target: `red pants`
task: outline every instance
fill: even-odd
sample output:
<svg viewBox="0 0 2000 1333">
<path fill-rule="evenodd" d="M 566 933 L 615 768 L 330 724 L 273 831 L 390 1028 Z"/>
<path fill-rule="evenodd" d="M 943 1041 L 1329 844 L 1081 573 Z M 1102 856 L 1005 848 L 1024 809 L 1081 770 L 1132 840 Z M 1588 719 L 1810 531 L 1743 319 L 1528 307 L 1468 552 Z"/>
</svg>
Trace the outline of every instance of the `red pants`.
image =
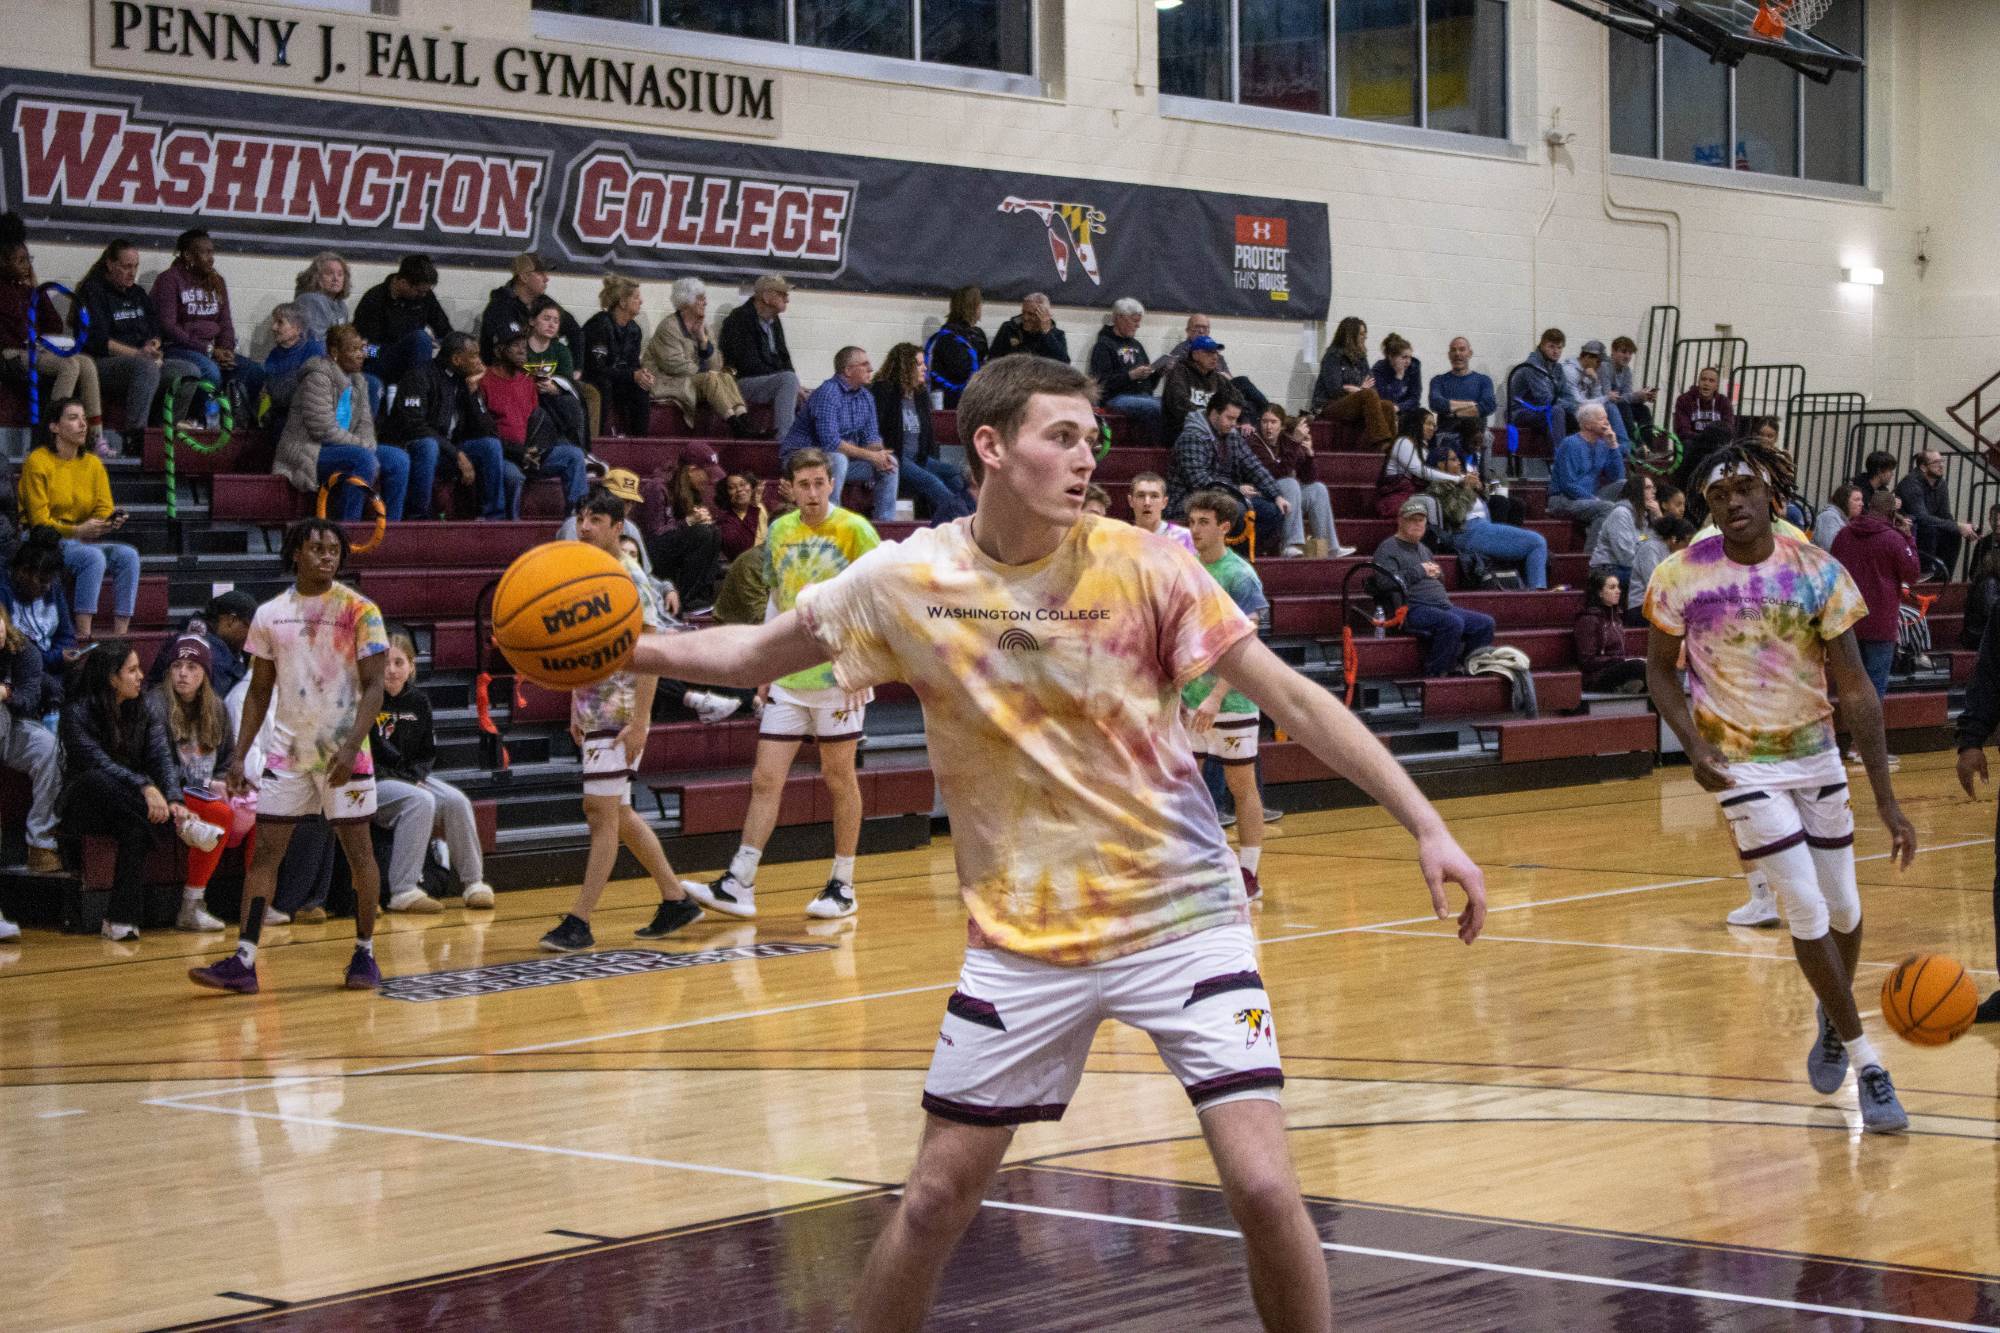
<svg viewBox="0 0 2000 1333">
<path fill-rule="evenodd" d="M 224 837 L 207 853 L 190 846 L 187 858 L 186 887 L 206 889 L 227 848 L 243 845 L 246 865 L 254 851 L 255 806 L 242 806 L 223 799 L 184 792 L 181 801 L 196 817 L 224 830 Z"/>
</svg>

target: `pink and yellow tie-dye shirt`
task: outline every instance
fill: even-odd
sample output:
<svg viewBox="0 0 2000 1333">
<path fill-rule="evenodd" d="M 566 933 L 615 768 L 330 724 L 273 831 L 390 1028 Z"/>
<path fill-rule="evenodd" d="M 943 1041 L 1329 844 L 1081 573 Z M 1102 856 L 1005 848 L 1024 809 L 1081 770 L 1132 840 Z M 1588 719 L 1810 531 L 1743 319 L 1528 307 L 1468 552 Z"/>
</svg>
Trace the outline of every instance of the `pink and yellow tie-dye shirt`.
<svg viewBox="0 0 2000 1333">
<path fill-rule="evenodd" d="M 1825 644 L 1849 630 L 1866 615 L 1866 604 L 1851 577 L 1832 555 L 1810 543 L 1775 534 L 1773 556 L 1754 566 L 1730 561 L 1720 535 L 1701 540 L 1663 560 L 1650 579 L 1644 605 L 1646 617 L 1663 632 L 1686 638 L 1694 720 L 1698 730 L 1730 763 L 1779 763 L 1810 758 L 1833 749 L 1836 743 L 1825 672 Z"/>
<path fill-rule="evenodd" d="M 910 682 L 923 703 L 930 758 L 951 817 L 955 854 L 972 942 L 1068 966 L 1099 962 L 1248 918 L 1247 899 L 1179 716 L 1179 690 L 1255 629 L 1222 588 L 1187 554 L 1124 523 L 1085 516 L 1050 556 L 1026 566 L 1000 566 L 977 549 L 965 519 L 877 548 L 835 579 L 802 590 L 796 608 L 832 660 L 838 685 L 853 692 L 895 679 Z"/>
<path fill-rule="evenodd" d="M 270 705 L 273 741 L 265 760 L 267 772 L 314 775 L 325 771 L 355 723 L 361 696 L 358 662 L 388 649 L 382 614 L 374 603 L 346 585 L 336 582 L 326 594 L 303 598 L 294 587 L 256 608 L 244 646 L 250 656 L 273 662 L 276 672 Z M 372 760 L 366 739 L 359 748 L 354 769 L 356 776 L 372 774 Z"/>
</svg>

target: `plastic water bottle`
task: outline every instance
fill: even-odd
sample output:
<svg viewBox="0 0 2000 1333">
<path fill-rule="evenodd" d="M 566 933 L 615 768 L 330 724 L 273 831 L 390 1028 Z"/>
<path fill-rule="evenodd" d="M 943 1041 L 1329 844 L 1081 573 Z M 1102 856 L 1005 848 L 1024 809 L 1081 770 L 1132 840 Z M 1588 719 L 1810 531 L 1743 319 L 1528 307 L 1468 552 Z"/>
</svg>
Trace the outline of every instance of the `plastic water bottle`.
<svg viewBox="0 0 2000 1333">
<path fill-rule="evenodd" d="M 219 402 L 212 397 L 207 400 L 205 411 L 205 420 L 206 428 L 210 433 L 219 431 L 221 414 Z"/>
</svg>

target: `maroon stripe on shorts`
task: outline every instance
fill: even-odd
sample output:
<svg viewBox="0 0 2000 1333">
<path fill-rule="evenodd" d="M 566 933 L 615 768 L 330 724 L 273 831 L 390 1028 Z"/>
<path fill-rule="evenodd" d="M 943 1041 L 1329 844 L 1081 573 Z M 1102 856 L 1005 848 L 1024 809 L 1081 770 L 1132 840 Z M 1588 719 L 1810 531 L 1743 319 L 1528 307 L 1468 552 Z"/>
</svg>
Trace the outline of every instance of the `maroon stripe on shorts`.
<svg viewBox="0 0 2000 1333">
<path fill-rule="evenodd" d="M 1284 1078 L 1281 1068 L 1269 1067 L 1236 1072 L 1190 1085 L 1185 1089 L 1193 1105 L 1198 1108 L 1206 1101 L 1225 1094 L 1266 1087 L 1277 1088 L 1284 1086 Z"/>
<path fill-rule="evenodd" d="M 1854 837 L 1851 833 L 1845 836 L 1829 838 L 1818 837 L 1808 834 L 1805 841 L 1809 847 L 1817 849 L 1830 850 L 1853 846 Z"/>
<path fill-rule="evenodd" d="M 955 989 L 947 1001 L 947 1012 L 969 1022 L 1001 1031 L 1008 1030 L 992 1002 L 967 995 Z"/>
<path fill-rule="evenodd" d="M 944 1119 L 973 1126 L 1005 1126 L 1041 1121 L 1059 1121 L 1066 1110 L 1066 1103 L 1022 1106 L 983 1107 L 955 1101 L 926 1092 L 920 1101 L 924 1111 Z"/>
<path fill-rule="evenodd" d="M 1802 829 L 1772 843 L 1757 848 L 1739 851 L 1739 859 L 1746 861 L 1756 860 L 1799 845 L 1807 840 L 1806 834 Z"/>
<path fill-rule="evenodd" d="M 1258 971 L 1252 969 L 1206 978 L 1196 983 L 1183 1007 L 1188 1007 L 1211 996 L 1238 990 L 1264 990 L 1264 984 Z"/>
</svg>

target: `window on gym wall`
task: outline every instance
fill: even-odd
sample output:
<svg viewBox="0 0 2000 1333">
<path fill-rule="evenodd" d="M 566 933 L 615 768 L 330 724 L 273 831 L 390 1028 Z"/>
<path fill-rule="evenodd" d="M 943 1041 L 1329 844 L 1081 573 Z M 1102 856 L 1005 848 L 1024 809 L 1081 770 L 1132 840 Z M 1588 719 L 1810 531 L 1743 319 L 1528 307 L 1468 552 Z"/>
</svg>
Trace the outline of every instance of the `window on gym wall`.
<svg viewBox="0 0 2000 1333">
<path fill-rule="evenodd" d="M 534 10 L 620 21 L 717 37 L 781 43 L 796 47 L 1023 75 L 1033 74 L 1033 0 L 531 0 Z"/>
<path fill-rule="evenodd" d="M 1609 76 L 1612 151 L 1629 156 L 1857 186 L 1865 184 L 1865 72 L 1834 74 L 1830 84 L 1820 84 L 1772 59 L 1750 57 L 1732 70 L 1670 35 L 1651 43 L 1615 31 L 1610 35 Z M 1835 0 L 1812 34 L 1865 58 L 1866 0 Z"/>
<path fill-rule="evenodd" d="M 1507 0 L 1158 0 L 1160 90 L 1163 94 L 1324 115 L 1342 118 L 1500 138 L 1507 137 Z"/>
</svg>

